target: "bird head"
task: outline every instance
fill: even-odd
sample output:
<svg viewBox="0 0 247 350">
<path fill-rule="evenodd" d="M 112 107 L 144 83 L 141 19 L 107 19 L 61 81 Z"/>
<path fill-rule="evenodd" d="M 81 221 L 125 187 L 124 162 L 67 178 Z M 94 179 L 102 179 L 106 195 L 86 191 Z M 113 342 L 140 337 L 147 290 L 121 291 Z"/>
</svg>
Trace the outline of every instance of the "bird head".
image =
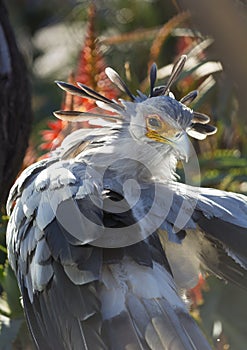
<svg viewBox="0 0 247 350">
<path fill-rule="evenodd" d="M 164 96 L 156 96 L 145 100 L 139 103 L 128 103 L 122 102 L 124 105 L 127 113 L 126 114 L 130 116 L 129 127 L 129 131 L 133 139 L 140 142 L 151 145 L 157 148 L 165 150 L 168 152 L 172 149 L 176 150 L 177 158 L 187 159 L 189 155 L 189 142 L 186 130 L 186 128 L 190 125 L 193 112 L 187 107 L 176 100 L 170 95 Z"/>
<path fill-rule="evenodd" d="M 72 121 L 82 121 L 102 118 L 113 123 L 120 123 L 124 128 L 128 130 L 132 138 L 138 142 L 151 144 L 168 151 L 172 149 L 175 150 L 178 159 L 189 159 L 189 136 L 201 140 L 217 131 L 216 127 L 208 124 L 210 119 L 207 115 L 193 111 L 193 110 L 186 106 L 193 101 L 197 95 L 197 91 L 193 91 L 178 101 L 170 91 L 170 88 L 181 72 L 184 66 L 187 57 L 183 54 L 175 64 L 166 85 L 155 87 L 157 72 L 157 65 L 153 64 L 150 70 L 150 94 L 146 95 L 137 90 L 137 95 L 133 95 L 125 83 L 121 78 L 116 71 L 109 67 L 105 71 L 109 79 L 122 91 L 126 93 L 129 98 L 128 100 L 119 99 L 119 101 L 111 100 L 95 91 L 83 84 L 77 82 L 78 86 L 59 81 L 56 82 L 62 89 L 72 94 L 96 100 L 98 107 L 105 113 L 101 113 L 74 111 L 58 111 L 54 112 L 55 116 L 63 120 Z"/>
</svg>

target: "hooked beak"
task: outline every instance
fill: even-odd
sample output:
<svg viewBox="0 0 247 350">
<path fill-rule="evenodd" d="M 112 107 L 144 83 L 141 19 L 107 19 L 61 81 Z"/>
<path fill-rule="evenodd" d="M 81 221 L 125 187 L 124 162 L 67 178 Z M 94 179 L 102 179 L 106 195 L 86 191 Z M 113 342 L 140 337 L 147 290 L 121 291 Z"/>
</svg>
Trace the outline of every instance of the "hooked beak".
<svg viewBox="0 0 247 350">
<path fill-rule="evenodd" d="M 169 144 L 177 153 L 179 159 L 184 160 L 185 160 L 187 163 L 192 153 L 191 150 L 191 143 L 186 132 L 184 131 L 179 130 L 179 131 L 174 129 L 174 133 L 170 133 L 169 137 L 167 137 L 167 131 L 163 132 L 154 131 L 150 131 L 145 135 L 148 137 L 158 142 Z"/>
<path fill-rule="evenodd" d="M 182 133 L 177 139 L 173 140 L 169 140 L 172 147 L 176 150 L 179 155 L 179 157 L 181 160 L 185 160 L 187 163 L 192 153 L 191 150 L 192 145 L 188 137 L 186 132 L 182 132 Z"/>
</svg>

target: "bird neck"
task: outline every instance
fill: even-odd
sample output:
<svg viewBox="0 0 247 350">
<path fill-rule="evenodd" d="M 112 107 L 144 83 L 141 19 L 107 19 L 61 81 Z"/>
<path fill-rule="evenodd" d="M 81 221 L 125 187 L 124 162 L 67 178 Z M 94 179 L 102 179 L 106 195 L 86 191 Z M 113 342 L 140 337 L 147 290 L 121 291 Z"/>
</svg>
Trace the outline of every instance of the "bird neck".
<svg viewBox="0 0 247 350">
<path fill-rule="evenodd" d="M 92 153 L 90 152 L 86 158 L 89 163 L 99 172 L 103 174 L 108 170 L 111 171 L 111 176 L 121 179 L 121 182 L 130 178 L 136 179 L 138 181 L 153 181 L 155 180 L 168 181 L 176 179 L 176 171 L 177 159 L 175 154 L 170 146 L 154 142 L 150 144 L 144 143 L 134 139 L 130 134 L 127 129 L 119 129 L 116 133 L 112 135 L 99 147 Z"/>
</svg>

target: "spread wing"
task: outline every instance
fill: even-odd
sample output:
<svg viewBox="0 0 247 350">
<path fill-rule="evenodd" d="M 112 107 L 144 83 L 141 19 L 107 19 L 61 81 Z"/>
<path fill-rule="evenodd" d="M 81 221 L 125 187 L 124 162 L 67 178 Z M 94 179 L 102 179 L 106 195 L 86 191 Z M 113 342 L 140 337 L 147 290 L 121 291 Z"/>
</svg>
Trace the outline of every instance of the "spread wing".
<svg viewBox="0 0 247 350">
<path fill-rule="evenodd" d="M 160 186 L 158 192 L 163 198 L 169 194 L 174 196 L 170 208 L 165 208 L 166 215 L 165 220 L 161 226 L 160 236 L 163 242 L 172 270 L 177 278 L 179 284 L 187 288 L 192 286 L 196 282 L 195 274 L 199 267 L 203 268 L 226 280 L 232 281 L 245 288 L 247 287 L 247 197 L 243 195 L 212 189 L 199 188 L 177 183 L 172 183 L 167 186 Z M 184 285 L 185 281 L 182 281 L 182 274 L 187 284 L 191 279 L 191 285 Z"/>
<path fill-rule="evenodd" d="M 10 262 L 16 273 L 23 298 L 24 307 L 30 329 L 38 349 L 134 349 L 205 350 L 210 348 L 194 322 L 190 317 L 177 291 L 165 253 L 162 247 L 152 219 L 153 215 L 163 220 L 164 212 L 158 209 L 158 203 L 152 206 L 150 200 L 154 199 L 152 187 L 142 184 L 139 200 L 133 204 L 130 189 L 116 191 L 119 185 L 109 173 L 103 183 L 100 174 L 81 161 L 61 160 L 55 155 L 53 159 L 42 161 L 27 169 L 18 180 L 11 193 L 8 205 L 11 215 L 8 227 L 7 240 Z M 135 229 L 132 233 L 139 232 L 139 241 L 128 246 L 124 246 L 124 239 L 117 249 L 113 233 L 134 225 Z M 152 235 L 147 236 L 144 227 L 154 230 Z M 109 243 L 113 248 L 106 248 Z M 129 234 L 128 239 L 134 238 Z M 103 241 L 104 247 L 99 246 Z"/>
</svg>

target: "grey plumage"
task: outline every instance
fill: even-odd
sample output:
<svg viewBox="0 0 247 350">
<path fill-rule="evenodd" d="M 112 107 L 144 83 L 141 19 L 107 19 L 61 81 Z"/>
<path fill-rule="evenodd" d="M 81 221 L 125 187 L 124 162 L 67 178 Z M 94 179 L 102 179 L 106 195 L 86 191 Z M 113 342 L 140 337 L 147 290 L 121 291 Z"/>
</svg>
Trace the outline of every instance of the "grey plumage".
<svg viewBox="0 0 247 350">
<path fill-rule="evenodd" d="M 7 206 L 10 217 L 7 233 L 7 241 L 9 260 L 16 274 L 23 298 L 24 308 L 31 333 L 38 349 L 78 349 L 92 350 L 103 349 L 202 350 L 211 348 L 192 319 L 178 291 L 191 288 L 197 283 L 199 270 L 209 271 L 225 279 L 247 288 L 247 255 L 245 247 L 247 240 L 247 201 L 245 196 L 212 189 L 198 188 L 176 182 L 176 160 L 188 161 L 191 149 L 186 133 L 200 140 L 215 132 L 216 128 L 208 124 L 209 117 L 193 111 L 184 105 L 192 101 L 197 96 L 194 91 L 179 102 L 168 91 L 182 69 L 185 61 L 184 55 L 176 64 L 166 87 L 154 87 L 156 76 L 156 65 L 152 66 L 150 74 L 150 97 L 139 92 L 135 97 L 116 72 L 108 68 L 107 73 L 111 81 L 129 96 L 132 101 L 112 101 L 80 83 L 79 88 L 67 83 L 57 82 L 61 88 L 73 94 L 95 99 L 104 113 L 65 111 L 54 112 L 56 116 L 64 120 L 102 119 L 100 128 L 78 130 L 68 136 L 49 158 L 36 163 L 24 171 L 11 190 Z"/>
</svg>

